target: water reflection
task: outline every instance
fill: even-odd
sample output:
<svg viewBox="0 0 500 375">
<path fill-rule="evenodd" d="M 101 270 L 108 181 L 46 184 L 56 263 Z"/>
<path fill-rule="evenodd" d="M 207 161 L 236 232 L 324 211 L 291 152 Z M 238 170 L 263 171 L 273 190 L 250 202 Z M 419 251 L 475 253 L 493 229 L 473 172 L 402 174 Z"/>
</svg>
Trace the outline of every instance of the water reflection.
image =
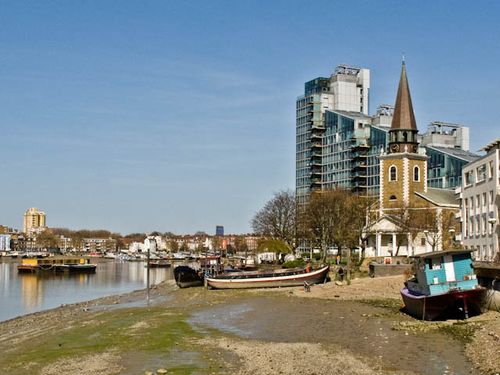
<svg viewBox="0 0 500 375">
<path fill-rule="evenodd" d="M 18 274 L 17 269 L 18 262 L 9 261 L 5 262 L 0 261 L 0 321 L 21 315 L 55 307 L 64 304 L 73 303 L 144 288 L 146 286 L 147 272 L 143 262 L 99 261 L 95 274 L 76 274 L 72 275 L 47 273 L 43 274 Z M 150 270 L 150 284 L 157 284 L 167 279 L 173 279 L 173 272 L 171 268 L 156 268 Z"/>
</svg>

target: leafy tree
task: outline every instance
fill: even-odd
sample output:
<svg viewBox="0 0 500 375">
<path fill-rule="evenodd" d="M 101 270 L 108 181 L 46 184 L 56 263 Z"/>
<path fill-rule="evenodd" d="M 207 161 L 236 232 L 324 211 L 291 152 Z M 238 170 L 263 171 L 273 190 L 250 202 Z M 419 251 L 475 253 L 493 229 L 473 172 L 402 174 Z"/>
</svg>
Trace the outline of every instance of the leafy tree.
<svg viewBox="0 0 500 375">
<path fill-rule="evenodd" d="M 260 241 L 259 242 L 257 249 L 258 252 L 263 252 L 284 253 L 290 253 L 291 251 L 290 246 L 289 248 L 288 244 L 281 240 L 275 239 L 268 239 Z"/>
<path fill-rule="evenodd" d="M 251 226 L 256 234 L 267 237 L 284 241 L 290 248 L 295 248 L 296 242 L 296 228 L 297 216 L 295 195 L 291 190 L 276 192 L 272 199 L 267 202 L 262 209 L 255 214 L 251 222 Z"/>
</svg>

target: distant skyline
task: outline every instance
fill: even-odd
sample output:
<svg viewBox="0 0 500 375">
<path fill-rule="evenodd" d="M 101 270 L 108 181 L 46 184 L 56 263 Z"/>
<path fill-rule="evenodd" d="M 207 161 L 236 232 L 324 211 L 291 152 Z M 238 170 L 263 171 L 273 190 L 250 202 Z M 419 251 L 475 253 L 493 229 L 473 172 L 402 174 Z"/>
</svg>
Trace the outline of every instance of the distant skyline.
<svg viewBox="0 0 500 375">
<path fill-rule="evenodd" d="M 75 229 L 106 229 L 118 232 L 172 231 L 179 234 L 203 231 L 213 235 L 216 225 L 223 225 L 226 233 L 250 233 L 250 219 L 277 190 L 295 188 L 295 98 L 303 92 L 303 83 L 319 76 L 329 76 L 339 63 L 371 69 L 370 114 L 381 104 L 394 104 L 402 56 L 404 52 L 418 129 L 423 132 L 432 120 L 463 124 L 471 128 L 471 151 L 476 151 L 500 135 L 494 112 L 499 104 L 500 69 L 500 33 L 497 19 L 500 3 L 495 1 L 380 1 L 376 2 L 298 1 L 144 1 L 60 1 L 45 2 L 29 1 L 3 1 L 0 5 L 0 74 L 1 186 L 0 224 L 21 229 L 24 211 L 35 206 L 47 213 L 47 226 Z"/>
</svg>

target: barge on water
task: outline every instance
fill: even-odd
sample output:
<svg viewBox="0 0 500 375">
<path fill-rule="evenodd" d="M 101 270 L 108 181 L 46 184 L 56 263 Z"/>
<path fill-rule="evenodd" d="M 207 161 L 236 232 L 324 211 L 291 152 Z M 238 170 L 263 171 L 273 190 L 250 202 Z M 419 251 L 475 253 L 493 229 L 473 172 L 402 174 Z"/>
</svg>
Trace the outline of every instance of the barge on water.
<svg viewBox="0 0 500 375">
<path fill-rule="evenodd" d="M 21 273 L 49 272 L 58 273 L 94 273 L 97 265 L 90 263 L 90 259 L 83 258 L 55 257 L 43 258 L 45 259 L 33 258 L 22 259 L 21 265 L 18 265 L 18 272 Z"/>
</svg>

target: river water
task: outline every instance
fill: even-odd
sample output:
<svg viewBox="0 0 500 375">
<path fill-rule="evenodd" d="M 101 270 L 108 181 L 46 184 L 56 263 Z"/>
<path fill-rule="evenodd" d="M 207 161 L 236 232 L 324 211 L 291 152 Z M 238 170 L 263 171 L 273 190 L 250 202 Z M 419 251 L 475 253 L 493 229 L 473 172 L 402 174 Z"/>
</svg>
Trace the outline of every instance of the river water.
<svg viewBox="0 0 500 375">
<path fill-rule="evenodd" d="M 60 274 L 19 274 L 17 270 L 18 261 L 4 261 L 0 260 L 0 322 L 22 315 L 57 307 L 61 305 L 85 301 L 97 298 L 128 292 L 146 287 L 146 270 L 144 262 L 129 262 L 109 260 L 98 260 L 96 274 L 78 274 L 74 275 Z M 150 270 L 150 284 L 156 284 L 168 279 L 173 279 L 173 273 L 172 268 L 156 268 Z"/>
</svg>

